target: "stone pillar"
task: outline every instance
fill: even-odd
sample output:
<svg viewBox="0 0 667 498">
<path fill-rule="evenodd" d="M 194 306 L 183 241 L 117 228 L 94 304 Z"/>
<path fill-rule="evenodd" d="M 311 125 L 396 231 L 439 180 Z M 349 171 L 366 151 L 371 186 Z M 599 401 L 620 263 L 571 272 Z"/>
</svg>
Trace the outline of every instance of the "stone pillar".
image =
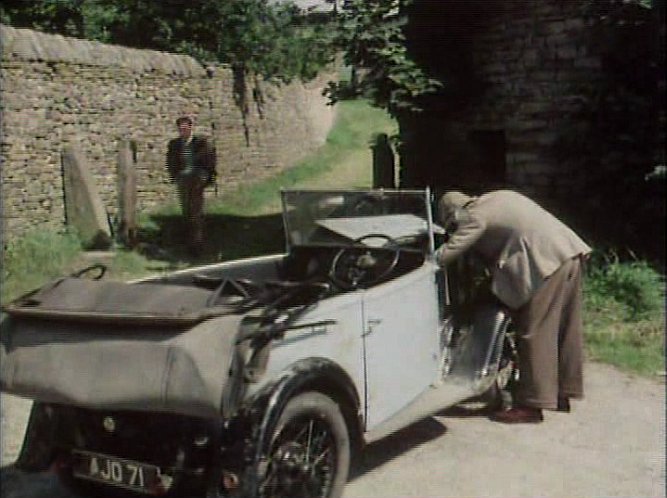
<svg viewBox="0 0 667 498">
<path fill-rule="evenodd" d="M 64 180 L 65 204 L 66 221 L 68 226 L 74 228 L 86 249 L 108 249 L 111 245 L 111 231 L 107 215 L 90 171 L 89 165 L 76 146 L 68 144 L 62 152 L 62 160 Z"/>
<path fill-rule="evenodd" d="M 136 163 L 133 144 L 130 141 L 124 140 L 119 143 L 117 162 L 117 181 L 118 217 L 117 240 L 125 245 L 129 247 L 135 247 L 137 240 L 137 216 L 136 212 L 137 198 L 137 186 Z"/>
</svg>

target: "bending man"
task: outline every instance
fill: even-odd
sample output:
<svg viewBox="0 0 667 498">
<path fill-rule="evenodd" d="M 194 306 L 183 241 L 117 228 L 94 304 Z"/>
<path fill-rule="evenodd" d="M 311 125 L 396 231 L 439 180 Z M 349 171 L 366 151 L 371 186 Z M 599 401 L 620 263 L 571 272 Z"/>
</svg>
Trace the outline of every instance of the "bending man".
<svg viewBox="0 0 667 498">
<path fill-rule="evenodd" d="M 492 419 L 506 423 L 539 422 L 543 420 L 542 409 L 569 411 L 569 398 L 583 398 L 583 364 L 582 295 L 581 284 L 583 258 L 592 251 L 571 229 L 527 197 L 512 191 L 500 190 L 474 198 L 458 192 L 448 192 L 441 198 L 439 206 L 441 220 L 452 236 L 438 251 L 438 264 L 445 266 L 469 249 L 481 257 L 490 269 L 492 277 L 491 291 L 513 311 L 517 331 L 520 377 L 512 409 L 493 414 Z"/>
</svg>

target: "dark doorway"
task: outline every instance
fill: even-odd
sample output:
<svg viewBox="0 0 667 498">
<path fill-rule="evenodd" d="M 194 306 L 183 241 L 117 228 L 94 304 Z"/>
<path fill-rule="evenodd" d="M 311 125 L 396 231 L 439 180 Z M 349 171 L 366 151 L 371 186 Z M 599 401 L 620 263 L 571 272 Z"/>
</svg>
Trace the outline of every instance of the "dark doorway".
<svg viewBox="0 0 667 498">
<path fill-rule="evenodd" d="M 474 154 L 473 165 L 479 179 L 479 187 L 484 190 L 488 190 L 501 187 L 506 185 L 506 154 L 507 150 L 506 139 L 504 130 L 471 130 L 468 135 L 468 141 Z"/>
</svg>

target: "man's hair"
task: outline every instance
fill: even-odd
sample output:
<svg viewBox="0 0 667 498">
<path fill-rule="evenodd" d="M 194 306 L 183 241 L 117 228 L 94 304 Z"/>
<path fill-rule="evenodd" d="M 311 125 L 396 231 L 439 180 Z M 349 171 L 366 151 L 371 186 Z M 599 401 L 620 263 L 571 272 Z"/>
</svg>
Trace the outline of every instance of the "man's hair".
<svg viewBox="0 0 667 498">
<path fill-rule="evenodd" d="M 439 212 L 441 223 L 446 224 L 451 220 L 457 210 L 462 208 L 471 202 L 474 198 L 457 191 L 449 191 L 442 196 L 439 202 Z"/>
<path fill-rule="evenodd" d="M 177 126 L 181 124 L 183 122 L 188 122 L 192 125 L 194 124 L 194 120 L 192 116 L 186 115 L 182 115 L 184 116 L 179 116 L 176 120 L 176 124 Z"/>
</svg>

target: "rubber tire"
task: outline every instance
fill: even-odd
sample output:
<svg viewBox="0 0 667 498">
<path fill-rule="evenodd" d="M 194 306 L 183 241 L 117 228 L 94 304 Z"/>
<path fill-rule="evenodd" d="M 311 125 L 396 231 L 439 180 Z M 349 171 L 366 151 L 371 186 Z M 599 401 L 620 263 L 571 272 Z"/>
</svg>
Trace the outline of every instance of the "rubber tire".
<svg viewBox="0 0 667 498">
<path fill-rule="evenodd" d="M 338 456 L 336 468 L 336 474 L 333 479 L 333 485 L 330 493 L 326 498 L 341 498 L 348 477 L 351 457 L 351 450 L 349 432 L 343 415 L 338 405 L 329 397 L 319 392 L 311 391 L 297 395 L 288 401 L 275 427 L 271 433 L 271 440 L 274 441 L 288 422 L 294 418 L 314 412 L 323 417 L 327 422 L 338 447 Z M 283 498 L 294 498 L 287 496 Z"/>
</svg>

